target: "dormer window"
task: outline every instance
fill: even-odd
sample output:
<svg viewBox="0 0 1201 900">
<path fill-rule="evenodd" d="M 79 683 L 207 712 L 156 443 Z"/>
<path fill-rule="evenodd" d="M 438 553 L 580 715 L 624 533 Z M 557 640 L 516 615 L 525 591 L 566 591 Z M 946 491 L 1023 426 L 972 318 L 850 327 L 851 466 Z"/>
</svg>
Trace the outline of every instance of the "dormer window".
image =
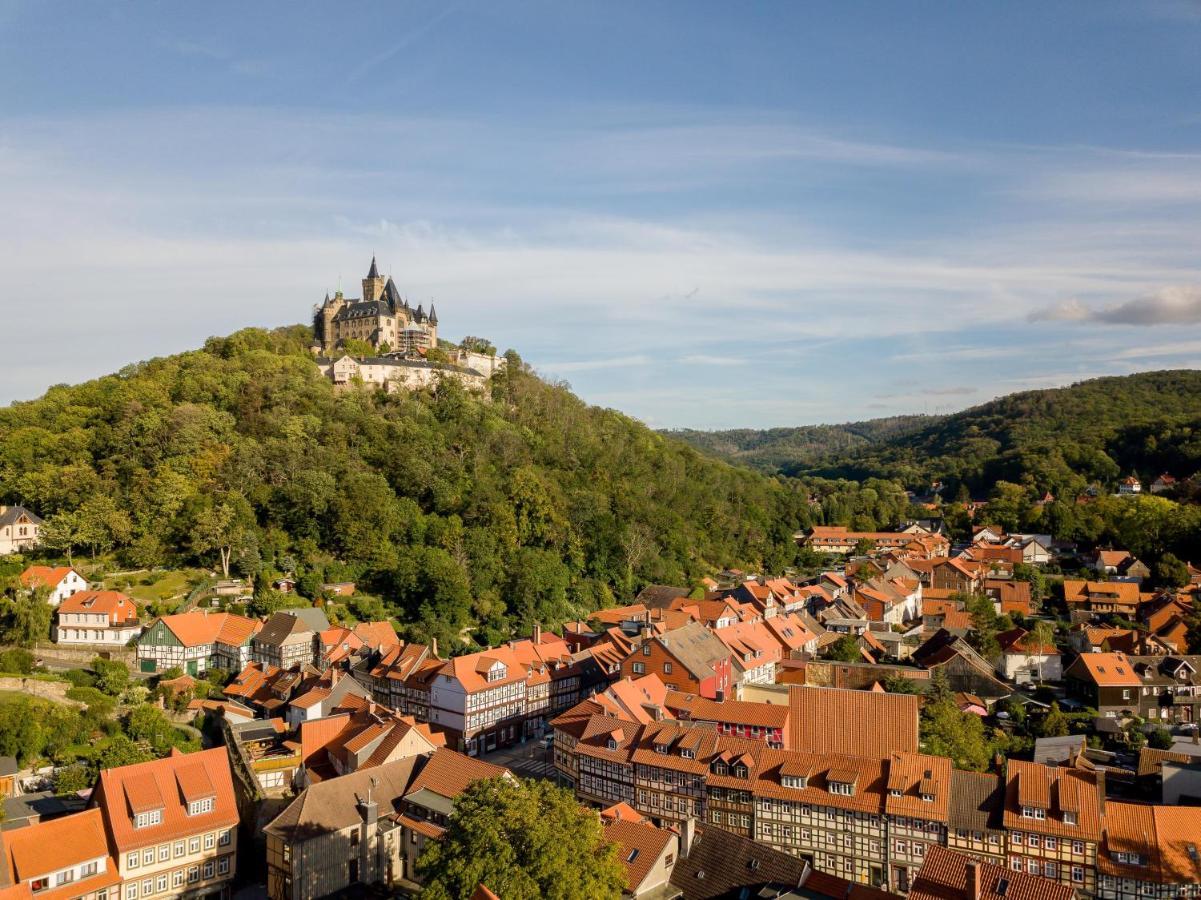
<svg viewBox="0 0 1201 900">
<path fill-rule="evenodd" d="M 668 751 L 668 745 L 664 744 L 655 744 L 654 747 L 656 753 L 662 754 L 666 755 Z"/>
<path fill-rule="evenodd" d="M 829 781 L 829 789 L 830 793 L 843 795 L 852 796 L 854 792 L 854 787 L 852 783 L 839 781 Z"/>
<path fill-rule="evenodd" d="M 921 793 L 920 797 L 923 802 L 933 803 L 934 798 L 933 794 L 927 793 Z"/>
<path fill-rule="evenodd" d="M 156 809 L 136 814 L 135 819 L 135 828 L 142 828 L 161 824 L 162 820 L 162 809 Z"/>
<path fill-rule="evenodd" d="M 610 737 L 607 741 L 606 745 L 608 750 L 617 750 L 617 742 L 614 738 Z"/>
<path fill-rule="evenodd" d="M 897 788 L 890 788 L 888 792 L 890 797 L 902 797 L 902 791 Z"/>
<path fill-rule="evenodd" d="M 807 787 L 807 776 L 786 775 L 781 778 L 783 786 L 795 789 L 803 789 Z"/>
<path fill-rule="evenodd" d="M 728 774 L 728 766 L 723 762 L 719 762 L 714 765 L 713 769 L 715 774 L 720 775 L 724 775 Z"/>
<path fill-rule="evenodd" d="M 694 759 L 694 750 L 686 748 L 682 748 L 680 752 L 680 756 L 685 759 Z"/>
<path fill-rule="evenodd" d="M 1143 858 L 1137 853 L 1118 852 L 1114 854 L 1116 862 L 1128 865 L 1139 866 L 1143 865 Z"/>
<path fill-rule="evenodd" d="M 1046 816 L 1046 810 L 1039 807 L 1023 806 L 1021 815 L 1025 818 L 1040 820 L 1045 820 Z M 1068 814 L 1065 813 L 1065 821 Z"/>
<path fill-rule="evenodd" d="M 746 766 L 740 764 L 734 766 L 732 772 L 733 776 L 739 778 L 746 778 L 748 775 L 748 770 Z"/>
<path fill-rule="evenodd" d="M 1074 812 L 1064 811 L 1062 815 L 1064 824 L 1076 826 L 1077 822 L 1077 814 Z"/>
</svg>

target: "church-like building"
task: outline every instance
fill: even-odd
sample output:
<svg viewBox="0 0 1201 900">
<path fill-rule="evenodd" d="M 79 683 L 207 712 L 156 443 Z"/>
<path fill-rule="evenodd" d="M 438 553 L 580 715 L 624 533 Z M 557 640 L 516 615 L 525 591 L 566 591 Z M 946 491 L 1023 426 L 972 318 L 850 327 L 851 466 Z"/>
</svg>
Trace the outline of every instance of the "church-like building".
<svg viewBox="0 0 1201 900">
<path fill-rule="evenodd" d="M 322 305 L 315 312 L 313 321 L 315 350 L 327 354 L 342 347 L 347 339 L 354 339 L 368 343 L 381 352 L 416 355 L 438 346 L 437 326 L 438 320 L 433 304 L 427 314 L 420 303 L 414 311 L 400 293 L 391 277 L 382 278 L 374 256 L 368 274 L 362 281 L 362 298 L 347 298 L 339 290 L 332 298 L 327 294 Z"/>
</svg>

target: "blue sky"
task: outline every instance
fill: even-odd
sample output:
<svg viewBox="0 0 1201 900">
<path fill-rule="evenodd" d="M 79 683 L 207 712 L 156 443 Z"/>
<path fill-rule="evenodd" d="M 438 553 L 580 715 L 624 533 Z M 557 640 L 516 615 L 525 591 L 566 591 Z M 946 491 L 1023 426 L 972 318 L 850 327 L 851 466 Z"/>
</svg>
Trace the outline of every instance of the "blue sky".
<svg viewBox="0 0 1201 900">
<path fill-rule="evenodd" d="M 957 409 L 1017 390 L 1201 361 L 1201 0 L 1108 3 L 580 2 L 108 4 L 0 1 L 0 330 L 7 362 L 0 403 L 37 396 L 51 383 L 82 380 L 246 326 L 304 321 L 328 288 L 355 293 L 373 252 L 414 302 L 436 302 L 444 336 L 485 335 L 595 403 L 619 408 L 657 427 L 764 427 Z"/>
</svg>

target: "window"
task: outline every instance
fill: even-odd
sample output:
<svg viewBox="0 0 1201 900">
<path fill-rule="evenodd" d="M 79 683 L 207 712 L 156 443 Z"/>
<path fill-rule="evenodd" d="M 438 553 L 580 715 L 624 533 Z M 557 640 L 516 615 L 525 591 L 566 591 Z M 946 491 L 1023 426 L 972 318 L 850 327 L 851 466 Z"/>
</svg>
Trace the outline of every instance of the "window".
<svg viewBox="0 0 1201 900">
<path fill-rule="evenodd" d="M 1039 861 L 1033 858 L 1027 858 L 1027 873 L 1033 875 L 1038 875 L 1040 867 Z"/>
<path fill-rule="evenodd" d="M 1054 862 L 1044 862 L 1044 877 L 1051 879 L 1057 879 L 1058 875 L 1057 866 Z"/>
<path fill-rule="evenodd" d="M 672 674 L 672 662 L 664 662 L 663 667 L 663 674 L 668 675 Z"/>
<path fill-rule="evenodd" d="M 156 888 L 158 892 L 163 892 L 167 890 L 168 882 L 168 877 L 166 874 L 158 875 Z"/>
<path fill-rule="evenodd" d="M 632 670 L 634 675 L 640 675 L 645 674 L 645 665 L 640 662 L 634 662 L 632 665 Z"/>
<path fill-rule="evenodd" d="M 162 818 L 162 809 L 150 810 L 152 811 L 137 814 L 135 818 L 135 828 L 141 828 L 161 824 Z"/>
<path fill-rule="evenodd" d="M 1083 883 L 1084 879 L 1084 868 L 1081 866 L 1072 866 L 1071 871 L 1071 881 L 1078 883 Z"/>
<path fill-rule="evenodd" d="M 1028 835 L 1027 844 L 1030 848 L 1038 848 L 1041 842 L 1040 840 L 1040 836 L 1035 834 Z"/>
<path fill-rule="evenodd" d="M 135 883 L 131 883 L 127 885 L 125 895 L 127 900 L 135 900 L 138 896 L 138 885 Z"/>
<path fill-rule="evenodd" d="M 153 880 L 148 879 L 141 882 L 141 892 L 144 897 L 151 895 L 153 892 Z"/>
<path fill-rule="evenodd" d="M 178 858 L 184 855 L 185 849 L 185 843 L 182 841 L 177 841 L 174 845 L 174 857 Z"/>
<path fill-rule="evenodd" d="M 1020 857 L 1013 857 L 1010 861 L 1010 865 L 1012 870 L 1021 872 L 1022 868 L 1022 863 Z"/>
<path fill-rule="evenodd" d="M 81 869 L 81 877 L 89 877 L 98 873 L 98 864 L 95 860 L 90 862 L 85 864 Z"/>
<path fill-rule="evenodd" d="M 169 844 L 163 844 L 158 849 L 158 859 L 160 862 L 167 861 L 170 857 L 171 848 Z"/>
<path fill-rule="evenodd" d="M 214 873 L 214 863 L 211 859 L 204 863 L 204 878 L 207 879 L 212 878 Z"/>
<path fill-rule="evenodd" d="M 140 854 L 136 851 L 128 854 L 126 864 L 127 868 L 131 869 L 139 867 L 140 863 Z"/>
<path fill-rule="evenodd" d="M 1045 820 L 1046 812 L 1044 808 L 1025 806 L 1022 812 L 1023 817 L 1039 820 Z"/>
<path fill-rule="evenodd" d="M 73 868 L 57 874 L 55 880 L 57 886 L 68 884 L 75 880 L 75 873 Z"/>
<path fill-rule="evenodd" d="M 682 748 L 680 752 L 681 757 L 685 759 L 694 759 L 694 752 L 692 749 Z"/>
<path fill-rule="evenodd" d="M 229 873 L 229 868 L 230 860 L 228 856 L 221 856 L 217 862 L 217 870 L 219 875 L 225 875 Z"/>
<path fill-rule="evenodd" d="M 1017 846 L 1021 846 L 1023 843 L 1023 834 L 1020 832 L 1015 832 L 1010 835 L 1010 843 Z"/>
<path fill-rule="evenodd" d="M 1047 850 L 1052 850 L 1052 851 L 1057 849 L 1057 838 L 1050 836 L 1044 837 L 1044 845 Z"/>
<path fill-rule="evenodd" d="M 853 785 L 849 783 L 833 781 L 829 783 L 829 788 L 831 793 L 845 795 L 849 796 L 853 794 Z"/>
<path fill-rule="evenodd" d="M 1075 812 L 1063 811 L 1063 820 L 1066 825 L 1077 825 L 1077 816 Z"/>
<path fill-rule="evenodd" d="M 187 815 L 192 816 L 212 812 L 214 807 L 214 801 L 212 797 L 208 797 L 195 801 L 189 803 Z"/>
<path fill-rule="evenodd" d="M 199 866 L 190 866 L 187 871 L 187 880 L 189 884 L 197 882 L 199 879 Z"/>
<path fill-rule="evenodd" d="M 199 837 L 192 837 L 189 841 L 189 853 L 195 853 L 199 852 L 200 848 L 200 841 Z"/>
<path fill-rule="evenodd" d="M 232 832 L 231 830 L 226 830 L 221 833 L 219 837 L 218 844 L 221 846 L 226 846 L 230 844 Z"/>
<path fill-rule="evenodd" d="M 644 643 L 642 649 L 642 654 L 645 656 L 651 656 L 651 645 L 648 643 Z"/>
<path fill-rule="evenodd" d="M 173 873 L 172 880 L 172 887 L 179 887 L 183 885 L 184 879 L 184 872 L 180 870 Z"/>
<path fill-rule="evenodd" d="M 1072 841 L 1072 852 L 1075 854 L 1084 854 L 1084 843 L 1081 841 Z"/>
</svg>

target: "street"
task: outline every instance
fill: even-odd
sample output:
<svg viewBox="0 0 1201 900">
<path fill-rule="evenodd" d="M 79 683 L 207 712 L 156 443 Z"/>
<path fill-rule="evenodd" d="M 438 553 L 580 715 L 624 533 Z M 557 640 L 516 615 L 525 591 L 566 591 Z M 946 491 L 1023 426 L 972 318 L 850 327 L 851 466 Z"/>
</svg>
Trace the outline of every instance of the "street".
<svg viewBox="0 0 1201 900">
<path fill-rule="evenodd" d="M 488 762 L 507 768 L 520 777 L 554 780 L 555 774 L 553 766 L 553 749 L 542 747 L 538 741 L 532 739 L 523 744 L 519 743 L 507 748 L 500 749 L 479 757 Z"/>
</svg>

